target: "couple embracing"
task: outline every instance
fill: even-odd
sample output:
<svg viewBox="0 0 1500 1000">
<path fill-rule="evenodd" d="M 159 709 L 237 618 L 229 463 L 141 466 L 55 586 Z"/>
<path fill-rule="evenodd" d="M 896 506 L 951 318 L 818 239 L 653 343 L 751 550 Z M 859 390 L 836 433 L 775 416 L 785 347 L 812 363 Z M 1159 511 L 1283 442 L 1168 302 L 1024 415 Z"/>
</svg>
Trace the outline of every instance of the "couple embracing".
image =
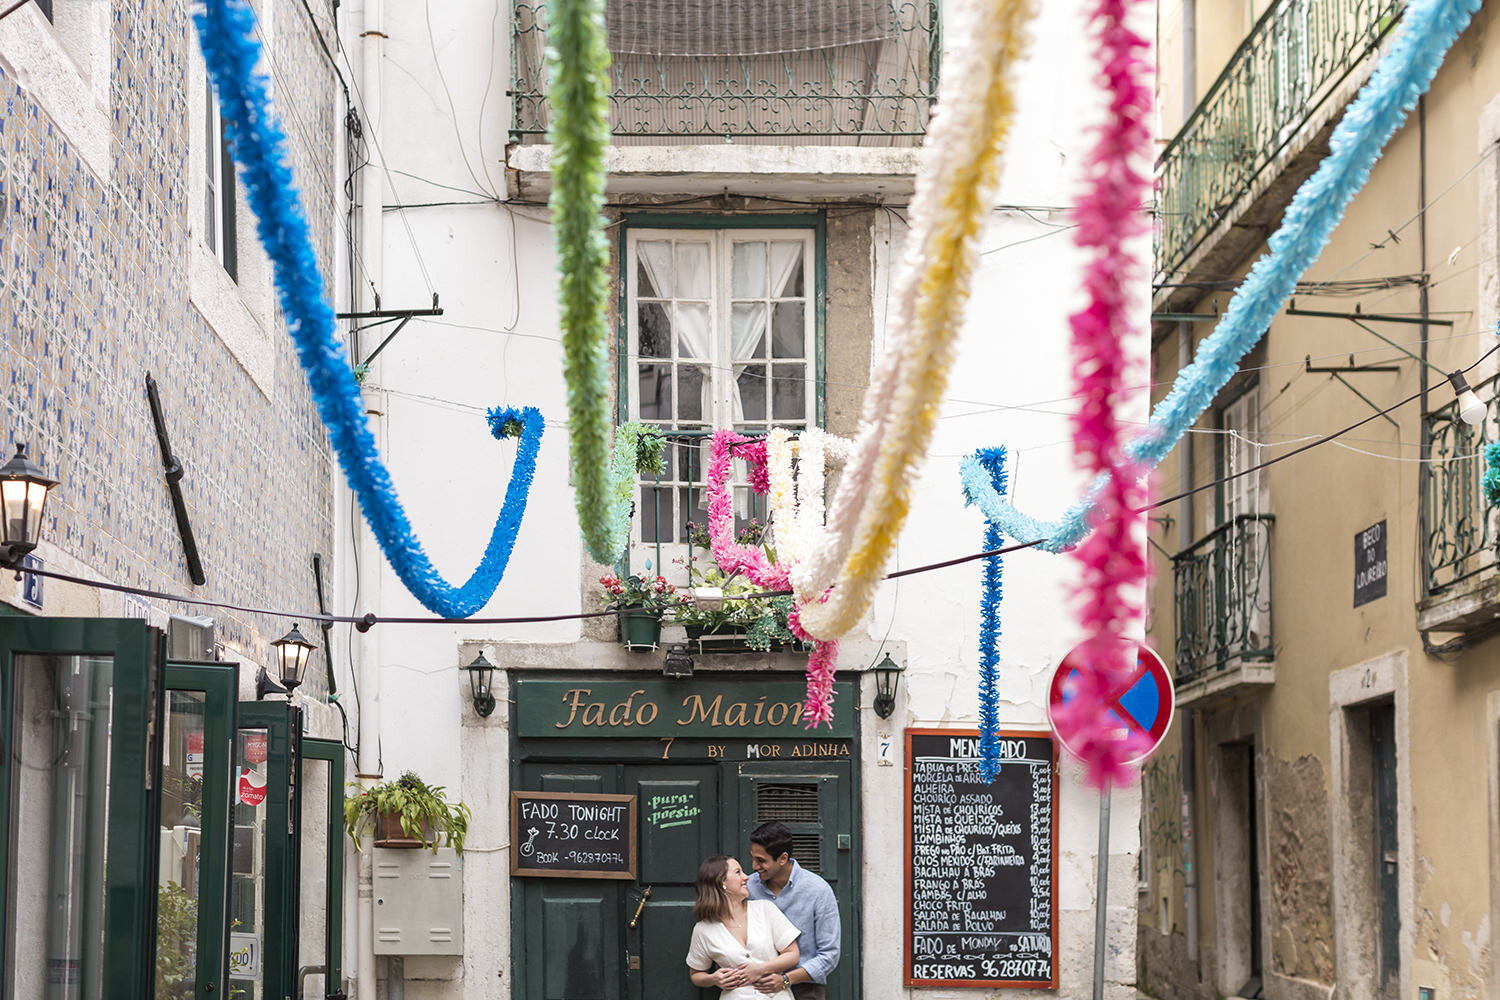
<svg viewBox="0 0 1500 1000">
<path fill-rule="evenodd" d="M 695 924 L 687 960 L 692 983 L 701 988 L 720 988 L 720 1000 L 825 1000 L 825 983 L 840 957 L 841 926 L 836 900 L 827 882 L 792 859 L 792 834 L 784 824 L 772 821 L 757 828 L 750 837 L 753 875 L 747 875 L 735 859 L 724 855 L 709 856 L 700 866 L 696 881 Z"/>
</svg>

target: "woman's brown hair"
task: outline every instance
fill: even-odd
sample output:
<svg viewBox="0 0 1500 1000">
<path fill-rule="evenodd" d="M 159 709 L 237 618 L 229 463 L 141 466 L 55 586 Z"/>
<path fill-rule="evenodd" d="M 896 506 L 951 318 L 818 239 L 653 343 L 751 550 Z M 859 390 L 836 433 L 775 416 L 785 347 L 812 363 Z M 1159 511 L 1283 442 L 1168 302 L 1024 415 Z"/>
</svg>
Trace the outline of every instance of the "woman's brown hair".
<svg viewBox="0 0 1500 1000">
<path fill-rule="evenodd" d="M 723 922 L 730 914 L 730 901 L 724 887 L 729 856 L 720 854 L 708 857 L 700 865 L 696 880 L 696 897 L 693 910 L 695 920 Z"/>
</svg>

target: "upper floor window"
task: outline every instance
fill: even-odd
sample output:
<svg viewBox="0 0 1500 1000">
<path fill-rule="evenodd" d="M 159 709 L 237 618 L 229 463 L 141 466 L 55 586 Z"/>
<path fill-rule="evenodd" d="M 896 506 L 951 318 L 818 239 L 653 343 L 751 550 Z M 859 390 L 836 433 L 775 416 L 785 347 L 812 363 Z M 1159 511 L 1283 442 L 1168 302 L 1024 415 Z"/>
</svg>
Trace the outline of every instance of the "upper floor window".
<svg viewBox="0 0 1500 1000">
<path fill-rule="evenodd" d="M 209 85 L 205 102 L 206 116 L 202 154 L 204 158 L 204 230 L 205 244 L 220 262 L 231 279 L 237 280 L 235 172 L 224 134 L 224 123 L 216 97 Z"/>
<path fill-rule="evenodd" d="M 33 0 L 44 17 L 50 21 L 54 21 L 53 4 L 52 0 Z"/>
<path fill-rule="evenodd" d="M 689 520 L 705 521 L 702 509 L 707 437 L 715 427 L 732 427 L 745 433 L 762 434 L 777 426 L 799 431 L 816 421 L 814 231 L 721 229 L 688 231 L 631 230 L 627 239 L 628 349 L 622 381 L 629 417 L 695 436 L 675 440 L 662 480 L 643 483 L 637 510 L 640 543 L 685 543 Z M 750 510 L 749 489 L 739 486 L 736 509 L 744 517 Z"/>
</svg>

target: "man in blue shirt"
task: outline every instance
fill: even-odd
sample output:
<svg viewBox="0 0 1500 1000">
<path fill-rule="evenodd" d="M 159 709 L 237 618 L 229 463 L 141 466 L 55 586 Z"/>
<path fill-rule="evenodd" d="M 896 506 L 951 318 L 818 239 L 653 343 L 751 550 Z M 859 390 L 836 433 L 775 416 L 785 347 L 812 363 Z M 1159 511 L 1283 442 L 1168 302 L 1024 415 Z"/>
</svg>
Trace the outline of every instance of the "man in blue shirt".
<svg viewBox="0 0 1500 1000">
<path fill-rule="evenodd" d="M 751 858 L 754 871 L 748 882 L 749 899 L 772 901 L 801 933 L 797 940 L 800 964 L 788 972 L 767 974 L 753 984 L 760 992 L 769 993 L 789 987 L 797 1000 L 826 1000 L 826 980 L 838 963 L 841 947 L 841 924 L 836 898 L 829 884 L 817 874 L 803 868 L 791 857 L 792 837 L 789 829 L 779 821 L 761 824 L 751 835 Z"/>
</svg>

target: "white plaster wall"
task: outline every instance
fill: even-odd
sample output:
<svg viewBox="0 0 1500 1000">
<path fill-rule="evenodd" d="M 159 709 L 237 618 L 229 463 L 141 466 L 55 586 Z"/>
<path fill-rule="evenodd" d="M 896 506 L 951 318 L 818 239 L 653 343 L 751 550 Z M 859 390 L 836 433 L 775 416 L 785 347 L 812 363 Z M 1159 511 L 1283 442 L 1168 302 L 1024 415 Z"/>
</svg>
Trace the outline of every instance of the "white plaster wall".
<svg viewBox="0 0 1500 1000">
<path fill-rule="evenodd" d="M 529 510 L 504 581 L 482 616 L 564 612 L 578 609 L 580 550 L 567 467 L 566 407 L 556 327 L 552 240 L 543 209 L 471 203 L 385 213 L 385 306 L 425 306 L 431 289 L 411 249 L 414 239 L 446 311 L 441 324 L 415 320 L 381 356 L 387 456 L 409 516 L 430 556 L 450 582 L 467 579 L 488 537 L 509 476 L 514 447 L 489 438 L 482 409 L 502 403 L 539 406 L 549 421 Z M 950 393 L 897 557 L 902 567 L 974 552 L 982 541 L 982 518 L 961 503 L 959 459 L 980 445 L 1007 445 L 1012 496 L 1032 515 L 1055 517 L 1079 494 L 1068 442 L 1068 312 L 1077 305 L 1079 257 L 1064 227 L 1091 116 L 1079 3 L 1039 4 L 1030 59 L 1020 72 L 1016 118 L 999 202 L 1031 208 L 993 213 Z M 409 767 L 461 793 L 476 810 L 465 880 L 468 953 L 464 961 L 407 961 L 407 999 L 510 996 L 506 809 L 510 749 L 503 705 L 488 721 L 474 717 L 458 667 L 479 649 L 504 668 L 507 643 L 571 643 L 580 635 L 576 623 L 537 626 L 380 627 L 383 772 L 390 777 Z M 882 589 L 857 645 L 873 650 L 887 636 L 908 646 L 898 714 L 881 724 L 867 708 L 861 721 L 865 828 L 863 994 L 867 998 L 970 996 L 973 991 L 909 990 L 901 986 L 902 890 L 901 728 L 913 725 L 975 725 L 979 572 L 978 563 L 891 583 Z M 507 4 L 484 0 L 388 3 L 384 151 L 392 174 L 386 202 L 478 201 L 501 190 L 509 52 Z M 1025 551 L 1006 559 L 1003 613 L 1001 721 L 1012 727 L 1045 729 L 1045 691 L 1053 668 L 1080 637 L 1067 609 L 1073 566 L 1066 558 Z M 1060 779 L 1058 893 L 1062 989 L 1037 996 L 1087 997 L 1091 989 L 1099 797 L 1067 763 Z M 1109 996 L 1133 996 L 1138 795 L 1134 787 L 1114 793 L 1109 888 Z M 875 235 L 875 356 L 883 343 L 891 265 L 906 230 L 880 212 Z M 387 569 L 378 613 L 388 616 L 425 613 Z M 358 53 L 359 5 L 347 4 L 341 19 L 350 51 Z M 882 735 L 891 735 L 893 767 L 875 765 Z M 1146 354 L 1146 276 L 1142 270 L 1140 357 Z M 1135 414 L 1146 416 L 1145 372 Z M 352 595 L 346 582 L 338 604 L 348 612 Z"/>
</svg>

